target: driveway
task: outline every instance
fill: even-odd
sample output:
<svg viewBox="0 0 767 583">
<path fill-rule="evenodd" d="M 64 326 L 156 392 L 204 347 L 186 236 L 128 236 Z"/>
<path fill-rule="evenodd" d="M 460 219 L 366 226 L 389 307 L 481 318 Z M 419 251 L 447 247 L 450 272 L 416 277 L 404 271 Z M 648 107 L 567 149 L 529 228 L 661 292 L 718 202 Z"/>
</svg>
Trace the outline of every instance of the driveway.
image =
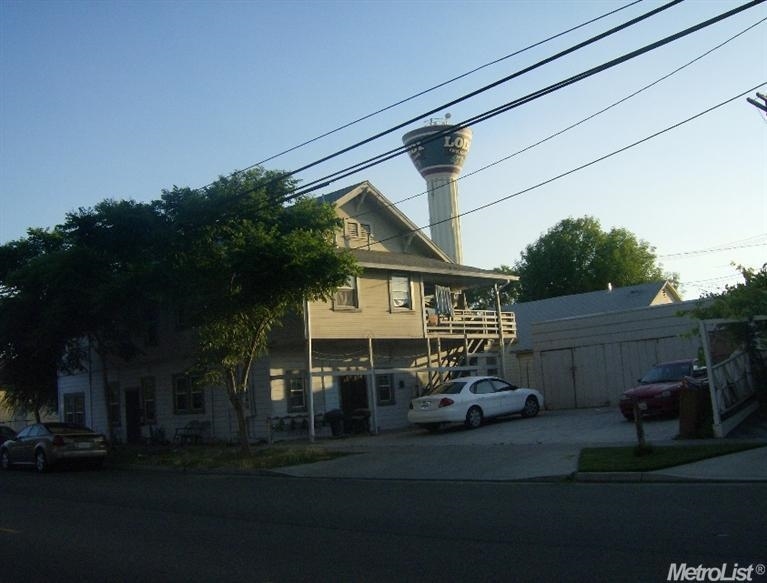
<svg viewBox="0 0 767 583">
<path fill-rule="evenodd" d="M 319 463 L 283 468 L 277 472 L 295 476 L 338 478 L 358 478 L 428 480 L 511 480 L 559 477 L 576 472 L 578 456 L 582 446 L 637 443 L 634 424 L 625 421 L 615 407 L 583 410 L 545 411 L 531 420 L 515 417 L 492 421 L 474 431 L 452 426 L 434 435 L 416 427 L 374 436 L 359 436 L 336 439 L 321 440 L 322 446 L 358 454 Z M 645 421 L 646 440 L 654 443 L 670 441 L 678 434 L 678 419 Z"/>
<path fill-rule="evenodd" d="M 570 445 L 577 444 L 581 446 L 605 444 L 636 443 L 636 431 L 634 423 L 626 421 L 616 407 L 603 408 L 543 411 L 536 418 L 526 419 L 517 416 L 489 421 L 477 430 L 469 430 L 459 425 L 448 427 L 437 433 L 432 434 L 422 429 L 414 427 L 396 431 L 384 432 L 376 436 L 358 436 L 326 441 L 322 445 L 341 448 L 358 447 L 365 449 L 398 446 L 409 447 L 418 446 L 495 445 L 562 444 Z M 646 439 L 654 442 L 673 440 L 679 431 L 679 418 L 668 419 L 645 419 L 644 424 Z"/>
</svg>

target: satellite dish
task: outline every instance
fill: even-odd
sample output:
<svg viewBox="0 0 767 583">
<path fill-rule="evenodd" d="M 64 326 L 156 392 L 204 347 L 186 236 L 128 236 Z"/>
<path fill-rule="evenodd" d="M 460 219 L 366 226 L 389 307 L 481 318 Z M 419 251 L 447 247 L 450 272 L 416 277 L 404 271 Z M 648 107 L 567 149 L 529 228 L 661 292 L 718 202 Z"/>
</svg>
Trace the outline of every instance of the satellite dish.
<svg viewBox="0 0 767 583">
<path fill-rule="evenodd" d="M 449 112 L 445 114 L 445 119 L 449 119 L 451 118 L 451 114 Z"/>
</svg>

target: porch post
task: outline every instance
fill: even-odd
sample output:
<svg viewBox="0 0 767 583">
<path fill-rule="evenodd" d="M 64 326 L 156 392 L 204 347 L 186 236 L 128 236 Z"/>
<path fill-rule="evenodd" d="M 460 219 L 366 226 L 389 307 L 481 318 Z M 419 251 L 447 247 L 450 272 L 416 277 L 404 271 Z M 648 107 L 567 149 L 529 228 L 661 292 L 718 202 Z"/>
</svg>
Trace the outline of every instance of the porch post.
<svg viewBox="0 0 767 583">
<path fill-rule="evenodd" d="M 306 371 L 308 394 L 308 412 L 309 420 L 308 424 L 309 434 L 309 440 L 312 444 L 315 440 L 314 411 L 313 381 L 312 370 L 313 370 L 312 349 L 312 337 L 309 302 L 305 298 L 304 305 L 304 316 L 306 347 L 306 361 L 307 373 Z"/>
<path fill-rule="evenodd" d="M 504 336 L 501 306 L 500 295 L 500 289 L 497 283 L 494 286 L 494 291 L 496 303 L 496 309 L 498 329 L 499 345 L 500 343 L 499 352 L 499 356 L 501 368 L 502 378 L 506 379 L 507 377 L 505 351 L 505 340 Z"/>
<path fill-rule="evenodd" d="M 368 336 L 368 341 L 369 357 L 370 369 L 371 383 L 370 383 L 372 395 L 370 395 L 370 399 L 372 426 L 372 433 L 378 435 L 377 402 L 377 391 L 374 358 L 372 336 Z"/>
</svg>

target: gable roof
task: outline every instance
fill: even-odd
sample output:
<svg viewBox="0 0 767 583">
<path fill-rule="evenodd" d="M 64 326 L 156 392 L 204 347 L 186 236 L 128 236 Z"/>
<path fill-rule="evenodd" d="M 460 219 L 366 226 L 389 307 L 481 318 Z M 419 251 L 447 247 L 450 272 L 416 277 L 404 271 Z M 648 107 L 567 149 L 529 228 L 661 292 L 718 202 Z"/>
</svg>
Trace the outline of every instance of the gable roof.
<svg viewBox="0 0 767 583">
<path fill-rule="evenodd" d="M 517 342 L 511 347 L 516 350 L 528 350 L 532 348 L 531 328 L 533 323 L 594 314 L 622 311 L 654 305 L 681 302 L 681 298 L 673 286 L 667 281 L 658 281 L 648 283 L 579 294 L 575 294 L 528 302 L 522 302 L 505 306 L 503 311 L 512 311 L 516 314 L 517 332 Z"/>
<path fill-rule="evenodd" d="M 418 240 L 434 258 L 444 261 L 452 262 L 451 258 L 435 243 L 424 232 L 423 228 L 420 228 L 403 213 L 399 209 L 396 204 L 392 202 L 368 181 L 364 181 L 342 189 L 317 197 L 324 201 L 339 207 L 349 202 L 356 197 L 364 197 L 374 202 L 378 207 L 380 211 L 388 214 L 389 218 L 398 224 L 404 235 Z"/>
</svg>

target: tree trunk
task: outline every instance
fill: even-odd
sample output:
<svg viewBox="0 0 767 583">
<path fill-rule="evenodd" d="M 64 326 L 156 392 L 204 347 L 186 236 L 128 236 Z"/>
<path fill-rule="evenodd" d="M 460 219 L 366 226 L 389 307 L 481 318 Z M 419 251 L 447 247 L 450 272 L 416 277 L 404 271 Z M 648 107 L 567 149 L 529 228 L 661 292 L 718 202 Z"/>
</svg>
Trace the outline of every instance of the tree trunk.
<svg viewBox="0 0 767 583">
<path fill-rule="evenodd" d="M 241 453 L 245 456 L 249 456 L 251 453 L 246 422 L 242 400 L 232 381 L 227 382 L 227 392 L 231 404 L 235 412 L 235 415 L 237 420 Z"/>
</svg>

